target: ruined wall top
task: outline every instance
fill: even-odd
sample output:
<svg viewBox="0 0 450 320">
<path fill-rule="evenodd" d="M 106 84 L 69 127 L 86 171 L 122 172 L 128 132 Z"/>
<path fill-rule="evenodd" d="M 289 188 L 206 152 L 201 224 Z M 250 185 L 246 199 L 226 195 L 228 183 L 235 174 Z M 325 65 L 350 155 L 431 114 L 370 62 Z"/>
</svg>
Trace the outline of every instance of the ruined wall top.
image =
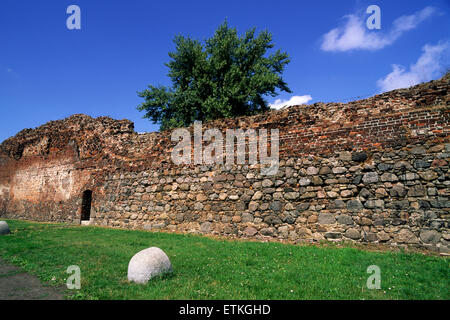
<svg viewBox="0 0 450 320">
<path fill-rule="evenodd" d="M 378 126 L 377 119 L 398 116 L 400 129 L 402 124 L 400 120 L 409 121 L 404 115 L 422 110 L 439 110 L 440 116 L 444 115 L 444 122 L 448 124 L 448 108 L 450 101 L 449 87 L 450 81 L 450 72 L 440 79 L 425 83 L 406 89 L 400 89 L 373 96 L 367 99 L 344 103 L 317 103 L 310 105 L 294 106 L 279 110 L 273 110 L 255 116 L 216 120 L 203 124 L 204 128 L 232 129 L 237 128 L 278 128 L 280 132 L 280 144 L 282 152 L 291 153 L 312 150 L 319 153 L 339 148 L 346 149 L 359 147 L 352 133 L 366 135 L 369 140 L 374 133 L 371 128 L 363 134 L 363 129 L 368 129 L 367 124 Z M 92 118 L 86 115 L 77 114 L 62 120 L 52 121 L 34 129 L 24 129 L 15 136 L 4 141 L 0 146 L 0 162 L 15 159 L 38 157 L 46 157 L 49 153 L 57 154 L 69 148 L 75 150 L 80 160 L 87 159 L 103 159 L 111 164 L 134 162 L 143 165 L 167 163 L 169 154 L 174 144 L 170 139 L 170 132 L 158 132 L 139 134 L 134 131 L 134 124 L 128 120 L 115 120 L 108 117 Z M 436 131 L 445 137 L 448 133 L 448 125 L 445 125 Z M 292 150 L 290 145 L 293 140 L 304 144 Z M 397 137 L 386 136 L 382 142 L 390 140 L 397 141 Z M 409 129 L 399 134 L 414 136 Z M 363 139 L 359 143 L 363 145 L 368 142 Z M 373 140 L 381 139 L 377 133 Z"/>
</svg>

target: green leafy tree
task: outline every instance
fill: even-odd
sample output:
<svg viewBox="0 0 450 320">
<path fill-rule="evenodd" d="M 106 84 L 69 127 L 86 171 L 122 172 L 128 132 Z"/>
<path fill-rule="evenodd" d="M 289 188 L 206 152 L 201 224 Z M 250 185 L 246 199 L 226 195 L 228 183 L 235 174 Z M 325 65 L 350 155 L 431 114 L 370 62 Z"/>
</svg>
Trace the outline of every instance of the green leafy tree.
<svg viewBox="0 0 450 320">
<path fill-rule="evenodd" d="M 203 43 L 180 35 L 175 37 L 176 51 L 168 53 L 171 59 L 166 65 L 169 69 L 169 76 L 172 83 L 171 87 L 149 85 L 147 89 L 137 94 L 146 100 L 138 106 L 138 111 L 145 111 L 144 118 L 149 118 L 155 123 L 160 123 L 162 130 L 179 127 L 188 126 L 196 120 L 205 121 L 215 119 L 257 114 L 268 110 L 269 106 L 263 97 L 266 95 L 277 96 L 277 90 L 291 92 L 282 77 L 283 70 L 290 60 L 288 54 L 279 50 L 272 54 L 267 56 L 267 51 L 273 48 L 272 36 L 268 31 L 264 31 L 255 36 L 255 29 L 249 30 L 243 36 L 239 37 L 235 28 L 229 28 L 226 20 L 216 31 L 213 37 Z"/>
</svg>

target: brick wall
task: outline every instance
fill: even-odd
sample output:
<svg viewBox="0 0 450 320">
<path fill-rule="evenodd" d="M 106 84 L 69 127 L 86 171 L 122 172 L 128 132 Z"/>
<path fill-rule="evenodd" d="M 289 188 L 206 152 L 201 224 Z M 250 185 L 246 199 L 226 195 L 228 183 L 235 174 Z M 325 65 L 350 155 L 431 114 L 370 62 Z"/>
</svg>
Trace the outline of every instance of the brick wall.
<svg viewBox="0 0 450 320">
<path fill-rule="evenodd" d="M 368 99 L 346 103 L 319 103 L 307 106 L 296 106 L 251 117 L 218 120 L 203 124 L 203 128 L 233 129 L 278 129 L 280 133 L 280 168 L 276 176 L 262 176 L 257 165 L 212 166 L 200 165 L 176 166 L 169 157 L 175 144 L 170 139 L 171 132 L 137 134 L 129 120 L 115 120 L 105 117 L 94 119 L 84 115 L 75 115 L 66 119 L 50 122 L 38 128 L 24 130 L 0 144 L 0 217 L 80 223 L 83 191 L 93 190 L 92 224 L 126 228 L 190 232 L 260 239 L 283 239 L 294 241 L 342 240 L 418 246 L 444 252 L 449 252 L 449 145 L 449 75 L 441 79 L 407 89 L 391 91 Z"/>
</svg>

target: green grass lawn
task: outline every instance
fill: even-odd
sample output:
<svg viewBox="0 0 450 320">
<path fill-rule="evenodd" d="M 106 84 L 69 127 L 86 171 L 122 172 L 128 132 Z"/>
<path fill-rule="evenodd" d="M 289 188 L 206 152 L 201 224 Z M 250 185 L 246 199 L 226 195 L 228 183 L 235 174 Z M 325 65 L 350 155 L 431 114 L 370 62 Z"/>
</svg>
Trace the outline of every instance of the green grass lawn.
<svg viewBox="0 0 450 320">
<path fill-rule="evenodd" d="M 76 299 L 450 299 L 450 282 L 449 259 L 417 253 L 391 252 L 372 252 L 350 247 L 319 246 L 220 240 L 198 236 L 93 227 L 86 227 L 36 223 L 12 220 L 7 221 L 13 233 L 0 237 L 0 257 L 39 277 L 46 284 L 58 286 L 65 285 L 68 275 L 66 270 L 69 265 L 78 265 L 81 269 L 81 289 L 68 291 L 69 298 Z M 167 253 L 173 265 L 174 274 L 151 280 L 146 286 L 127 282 L 128 262 L 134 254 L 141 250 L 153 246 L 159 247 Z M 369 290 L 366 286 L 369 265 L 378 265 L 381 270 L 381 290 Z"/>
</svg>

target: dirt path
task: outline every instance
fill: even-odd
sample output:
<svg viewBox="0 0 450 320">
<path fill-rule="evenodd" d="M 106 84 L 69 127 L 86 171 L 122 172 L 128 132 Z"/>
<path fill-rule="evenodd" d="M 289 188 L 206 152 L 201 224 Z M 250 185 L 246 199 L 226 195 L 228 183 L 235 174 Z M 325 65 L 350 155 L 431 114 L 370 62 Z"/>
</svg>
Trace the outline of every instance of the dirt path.
<svg viewBox="0 0 450 320">
<path fill-rule="evenodd" d="M 64 296 L 62 289 L 58 290 L 57 288 L 43 286 L 37 277 L 21 271 L 20 269 L 7 263 L 0 258 L 0 300 L 62 300 Z"/>
</svg>

